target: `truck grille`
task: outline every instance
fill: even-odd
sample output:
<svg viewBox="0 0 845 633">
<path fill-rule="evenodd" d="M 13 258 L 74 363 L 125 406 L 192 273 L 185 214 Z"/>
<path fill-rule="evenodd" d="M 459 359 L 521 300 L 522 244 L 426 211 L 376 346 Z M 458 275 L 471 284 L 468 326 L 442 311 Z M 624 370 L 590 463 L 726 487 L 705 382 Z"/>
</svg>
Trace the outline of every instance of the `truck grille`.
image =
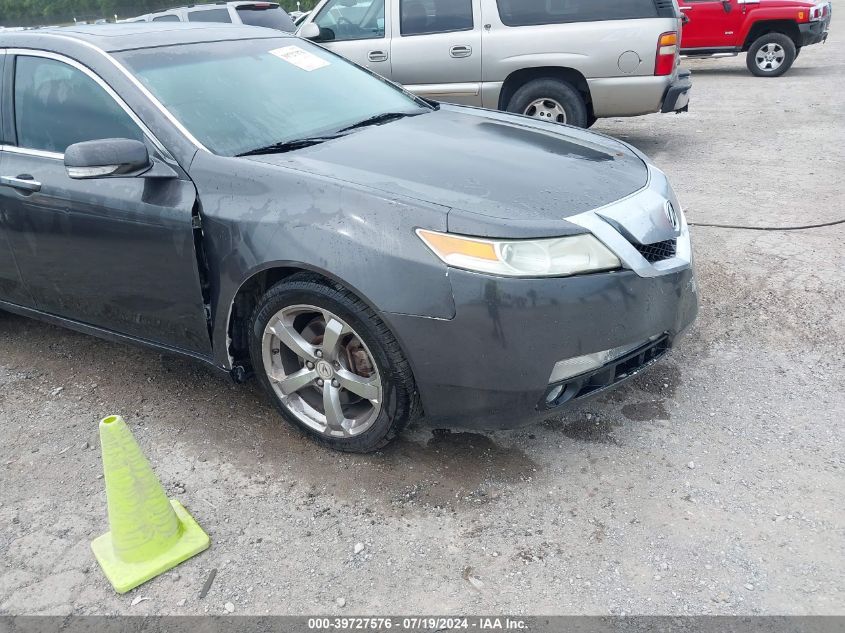
<svg viewBox="0 0 845 633">
<path fill-rule="evenodd" d="M 640 253 L 650 264 L 672 258 L 676 255 L 676 240 L 673 239 L 646 245 L 634 244 L 635 247 Z"/>
</svg>

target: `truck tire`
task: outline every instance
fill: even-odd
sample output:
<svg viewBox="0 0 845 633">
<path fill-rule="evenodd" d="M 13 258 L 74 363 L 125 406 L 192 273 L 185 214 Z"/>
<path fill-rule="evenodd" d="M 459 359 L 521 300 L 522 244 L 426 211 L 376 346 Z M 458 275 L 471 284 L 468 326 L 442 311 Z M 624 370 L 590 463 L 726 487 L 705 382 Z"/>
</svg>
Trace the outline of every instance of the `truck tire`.
<svg viewBox="0 0 845 633">
<path fill-rule="evenodd" d="M 320 443 L 332 449 L 345 452 L 368 453 L 386 446 L 407 424 L 416 410 L 416 387 L 410 367 L 391 331 L 370 307 L 343 286 L 302 273 L 283 281 L 268 290 L 255 309 L 249 327 L 251 362 L 259 381 L 284 419 L 297 426 Z"/>
<path fill-rule="evenodd" d="M 763 35 L 753 42 L 747 53 L 747 67 L 752 74 L 759 77 L 777 77 L 783 75 L 793 64 L 797 56 L 796 46 L 792 39 L 783 33 L 771 32 Z"/>
<path fill-rule="evenodd" d="M 577 89 L 567 82 L 559 79 L 551 78 L 542 78 L 530 81 L 517 90 L 510 100 L 506 108 L 508 112 L 521 114 L 549 122 L 565 124 L 583 128 L 587 127 L 589 120 L 588 110 L 584 99 Z"/>
</svg>

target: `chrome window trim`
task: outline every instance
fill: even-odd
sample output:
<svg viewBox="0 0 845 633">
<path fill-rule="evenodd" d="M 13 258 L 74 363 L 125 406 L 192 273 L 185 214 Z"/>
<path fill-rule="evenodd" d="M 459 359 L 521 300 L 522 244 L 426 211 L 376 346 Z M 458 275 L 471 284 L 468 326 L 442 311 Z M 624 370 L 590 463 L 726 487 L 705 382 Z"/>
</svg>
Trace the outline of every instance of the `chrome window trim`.
<svg viewBox="0 0 845 633">
<path fill-rule="evenodd" d="M 5 51 L 10 55 L 37 57 L 49 59 L 66 64 L 78 70 L 90 78 L 102 88 L 124 111 L 163 156 L 173 158 L 164 146 L 135 113 L 111 87 L 108 83 L 88 67 L 75 60 L 64 55 L 38 49 L 10 48 Z M 24 150 L 16 153 L 27 153 L 31 155 L 42 156 L 54 158 L 58 157 L 62 158 L 65 154 L 16 146 L 6 146 L 9 151 Z"/>
<path fill-rule="evenodd" d="M 0 145 L 0 152 L 5 152 L 26 155 L 59 160 L 64 160 L 64 154 L 55 152 L 26 148 L 10 145 Z"/>
<path fill-rule="evenodd" d="M 64 35 L 53 35 L 53 37 L 73 42 L 96 52 L 101 55 L 107 60 L 131 82 L 184 136 L 191 143 L 198 149 L 209 153 L 213 153 L 197 139 L 192 134 L 133 74 L 114 57 L 111 54 L 89 42 Z"/>
<path fill-rule="evenodd" d="M 689 228 L 683 211 L 680 212 L 681 225 L 677 235 L 676 253 L 674 257 L 654 263 L 649 263 L 638 250 L 602 216 L 602 211 L 614 208 L 627 207 L 633 210 L 647 206 L 646 202 L 653 202 L 656 194 L 662 199 L 672 201 L 677 209 L 683 209 L 671 190 L 664 174 L 648 162 L 648 179 L 646 185 L 637 191 L 623 198 L 605 206 L 567 218 L 567 221 L 586 229 L 608 247 L 622 262 L 624 267 L 631 270 L 641 277 L 652 278 L 678 272 L 691 267 L 692 253 Z M 643 199 L 643 205 L 637 204 Z"/>
</svg>

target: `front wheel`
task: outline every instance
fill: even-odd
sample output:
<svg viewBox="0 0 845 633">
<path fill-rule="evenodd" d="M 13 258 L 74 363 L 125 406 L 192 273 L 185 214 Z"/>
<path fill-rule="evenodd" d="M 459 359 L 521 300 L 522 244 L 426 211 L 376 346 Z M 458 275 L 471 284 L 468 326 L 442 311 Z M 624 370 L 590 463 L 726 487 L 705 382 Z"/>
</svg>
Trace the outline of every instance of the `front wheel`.
<svg viewBox="0 0 845 633">
<path fill-rule="evenodd" d="M 532 80 L 517 90 L 507 105 L 507 111 L 554 123 L 567 124 L 578 127 L 587 127 L 589 120 L 588 110 L 583 97 L 572 85 L 562 80 L 550 78 Z"/>
<path fill-rule="evenodd" d="M 753 42 L 747 53 L 747 67 L 752 74 L 759 77 L 777 77 L 783 75 L 793 64 L 797 56 L 796 46 L 792 39 L 781 33 L 772 32 L 762 36 Z"/>
<path fill-rule="evenodd" d="M 366 453 L 385 447 L 410 420 L 415 389 L 409 366 L 391 332 L 370 308 L 346 289 L 322 280 L 303 276 L 296 276 L 274 286 L 262 298 L 253 315 L 250 327 L 250 357 L 256 374 L 283 417 L 332 449 L 349 452 Z"/>
</svg>

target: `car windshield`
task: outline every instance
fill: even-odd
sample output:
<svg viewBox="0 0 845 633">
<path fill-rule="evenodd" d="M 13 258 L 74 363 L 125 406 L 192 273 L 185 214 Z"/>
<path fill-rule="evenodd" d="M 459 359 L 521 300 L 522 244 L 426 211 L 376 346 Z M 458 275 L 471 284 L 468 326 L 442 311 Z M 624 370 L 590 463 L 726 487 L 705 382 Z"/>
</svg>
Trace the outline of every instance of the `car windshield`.
<svg viewBox="0 0 845 633">
<path fill-rule="evenodd" d="M 428 106 L 385 81 L 367 73 L 339 57 L 306 41 L 293 38 L 269 38 L 192 44 L 126 51 L 116 55 L 193 136 L 215 154 L 233 156 L 269 146 L 310 138 L 329 136 L 356 124 L 385 114 L 414 115 L 431 111 Z"/>
</svg>

